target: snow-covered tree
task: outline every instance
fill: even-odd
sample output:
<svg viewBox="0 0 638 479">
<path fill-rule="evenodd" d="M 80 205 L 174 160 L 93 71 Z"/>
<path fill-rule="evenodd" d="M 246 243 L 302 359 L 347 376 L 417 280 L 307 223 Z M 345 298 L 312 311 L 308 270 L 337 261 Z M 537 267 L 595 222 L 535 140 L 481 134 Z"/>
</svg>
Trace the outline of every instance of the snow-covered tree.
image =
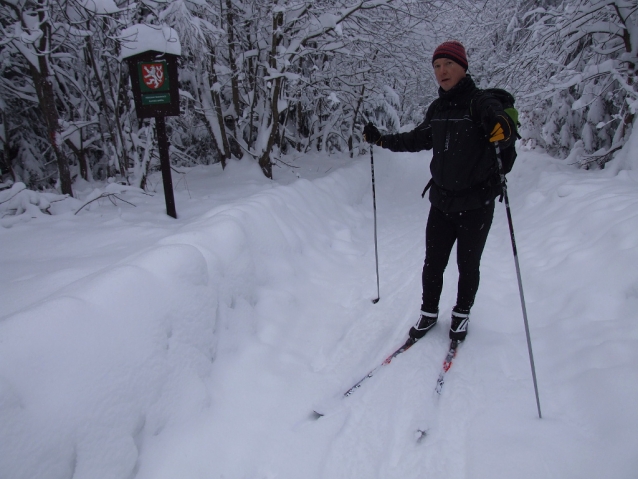
<svg viewBox="0 0 638 479">
<path fill-rule="evenodd" d="M 481 87 L 499 86 L 514 92 L 521 114 L 523 136 L 556 155 L 572 159 L 584 166 L 603 165 L 628 137 L 635 115 L 636 21 L 637 0 L 488 0 L 484 1 L 366 0 L 146 0 L 134 4 L 126 0 L 0 0 L 0 159 L 0 168 L 13 179 L 41 189 L 57 183 L 62 191 L 72 194 L 72 180 L 112 179 L 144 188 L 147 174 L 158 166 L 153 121 L 136 119 L 126 66 L 120 61 L 124 29 L 133 24 L 169 26 L 178 32 L 183 51 L 179 66 L 181 115 L 167 120 L 172 162 L 182 165 L 218 162 L 225 166 L 232 158 L 258 162 L 268 178 L 283 154 L 295 150 L 349 151 L 352 156 L 367 148 L 359 135 L 365 122 L 372 121 L 389 132 L 409 128 L 420 121 L 437 91 L 430 60 L 433 49 L 444 40 L 459 39 L 467 47 L 471 73 Z"/>
<path fill-rule="evenodd" d="M 200 3 L 196 7 L 178 0 L 170 4 L 160 16 L 184 36 L 196 40 L 190 48 L 187 40 L 187 62 L 183 63 L 181 73 L 196 108 L 201 111 L 222 161 L 245 155 L 258 161 L 266 176 L 272 177 L 272 166 L 281 152 L 293 148 L 303 152 L 309 148 L 352 151 L 359 139 L 353 136 L 354 130 L 359 130 L 368 99 L 377 104 L 380 93 L 392 90 L 387 83 L 391 72 L 400 73 L 414 64 L 415 55 L 395 54 L 410 49 L 413 28 L 423 22 L 426 2 L 358 1 L 320 2 L 253 0 Z M 391 103 L 395 120 L 399 118 L 400 101 L 395 97 Z M 200 65 L 211 65 L 202 71 Z M 397 21 L 387 22 L 392 15 Z M 199 18 L 207 18 L 206 26 Z"/>
<path fill-rule="evenodd" d="M 53 0 L 0 0 L 1 31 L 0 54 L 3 58 L 2 91 L 5 98 L 26 101 L 30 108 L 36 108 L 40 111 L 33 115 L 34 119 L 45 125 L 48 146 L 57 165 L 61 191 L 72 196 L 72 180 L 67 155 L 62 147 L 63 139 L 58 100 L 60 100 L 57 77 L 62 73 L 60 65 L 67 60 L 63 58 L 68 42 L 70 25 L 62 19 L 64 11 Z M 4 130 L 10 132 L 16 125 L 8 117 L 12 113 L 5 110 L 5 116 L 8 120 Z M 22 142 L 12 142 L 7 134 L 8 148 L 25 146 Z M 12 104 L 5 102 L 5 108 Z"/>
<path fill-rule="evenodd" d="M 493 32 L 482 36 L 483 41 L 475 52 L 480 55 L 480 73 L 486 84 L 508 87 L 518 96 L 524 115 L 523 134 L 552 153 L 564 157 L 568 156 L 575 145 L 579 152 L 569 157 L 584 167 L 595 165 L 603 166 L 624 143 L 633 124 L 638 97 L 635 80 L 637 60 L 638 36 L 637 22 L 638 0 L 586 0 L 502 2 L 498 0 L 486 2 L 487 10 L 498 8 L 499 14 L 493 18 Z M 484 28 L 484 22 L 479 21 L 471 31 L 476 39 Z"/>
</svg>

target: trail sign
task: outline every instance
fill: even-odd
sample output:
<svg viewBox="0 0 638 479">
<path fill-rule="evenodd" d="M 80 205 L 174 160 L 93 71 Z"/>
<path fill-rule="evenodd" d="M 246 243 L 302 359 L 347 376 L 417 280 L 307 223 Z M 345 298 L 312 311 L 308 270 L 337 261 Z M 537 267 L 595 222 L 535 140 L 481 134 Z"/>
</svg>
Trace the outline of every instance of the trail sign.
<svg viewBox="0 0 638 479">
<path fill-rule="evenodd" d="M 138 118 L 148 118 L 160 116 L 176 116 L 180 115 L 179 108 L 178 74 L 177 61 L 178 57 L 154 51 L 150 51 L 127 58 L 131 79 L 131 84 Z"/>
<path fill-rule="evenodd" d="M 168 64 L 166 60 L 161 60 L 153 62 L 138 62 L 138 79 L 140 79 L 141 99 L 142 105 L 162 105 L 171 104 L 170 83 L 168 68 Z"/>
<path fill-rule="evenodd" d="M 177 217 L 173 193 L 168 143 L 166 131 L 165 116 L 179 116 L 178 61 L 181 51 L 177 33 L 172 28 L 165 26 L 144 25 L 140 24 L 129 27 L 122 32 L 122 60 L 126 60 L 128 65 L 137 118 L 155 118 L 160 160 L 167 212 L 168 216 Z"/>
</svg>

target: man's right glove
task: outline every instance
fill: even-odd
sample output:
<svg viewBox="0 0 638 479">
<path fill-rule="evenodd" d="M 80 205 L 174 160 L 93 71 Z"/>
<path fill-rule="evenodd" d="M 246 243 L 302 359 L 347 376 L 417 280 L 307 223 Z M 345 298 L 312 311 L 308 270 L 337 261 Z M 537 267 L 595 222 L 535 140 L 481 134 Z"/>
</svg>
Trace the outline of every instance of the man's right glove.
<svg viewBox="0 0 638 479">
<path fill-rule="evenodd" d="M 365 141 L 372 144 L 378 144 L 379 140 L 381 139 L 381 135 L 378 129 L 370 122 L 363 128 L 363 136 Z"/>
</svg>

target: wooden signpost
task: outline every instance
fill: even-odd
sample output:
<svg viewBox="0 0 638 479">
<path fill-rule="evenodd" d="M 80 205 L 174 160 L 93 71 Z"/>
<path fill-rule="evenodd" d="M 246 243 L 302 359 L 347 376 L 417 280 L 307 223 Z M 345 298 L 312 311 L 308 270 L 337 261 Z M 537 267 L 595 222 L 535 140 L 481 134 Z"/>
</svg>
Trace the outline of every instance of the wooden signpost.
<svg viewBox="0 0 638 479">
<path fill-rule="evenodd" d="M 123 35 L 125 52 L 122 56 L 128 64 L 137 118 L 155 118 L 167 214 L 173 218 L 177 218 L 172 182 L 169 154 L 169 144 L 167 138 L 165 116 L 179 116 L 178 62 L 180 49 L 177 35 L 172 28 L 143 25 L 135 25 L 126 29 Z"/>
</svg>

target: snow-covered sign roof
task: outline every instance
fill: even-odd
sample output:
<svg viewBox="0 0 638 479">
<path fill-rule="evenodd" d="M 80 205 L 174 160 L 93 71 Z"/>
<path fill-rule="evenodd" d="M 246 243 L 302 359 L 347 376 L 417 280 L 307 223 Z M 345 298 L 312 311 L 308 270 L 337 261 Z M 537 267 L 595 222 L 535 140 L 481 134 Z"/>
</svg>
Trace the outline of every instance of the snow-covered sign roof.
<svg viewBox="0 0 638 479">
<path fill-rule="evenodd" d="M 122 43 L 122 52 L 120 56 L 121 60 L 152 50 L 164 53 L 176 55 L 181 55 L 181 47 L 178 34 L 173 28 L 166 26 L 140 24 L 136 24 L 123 30 L 120 36 Z"/>
</svg>

